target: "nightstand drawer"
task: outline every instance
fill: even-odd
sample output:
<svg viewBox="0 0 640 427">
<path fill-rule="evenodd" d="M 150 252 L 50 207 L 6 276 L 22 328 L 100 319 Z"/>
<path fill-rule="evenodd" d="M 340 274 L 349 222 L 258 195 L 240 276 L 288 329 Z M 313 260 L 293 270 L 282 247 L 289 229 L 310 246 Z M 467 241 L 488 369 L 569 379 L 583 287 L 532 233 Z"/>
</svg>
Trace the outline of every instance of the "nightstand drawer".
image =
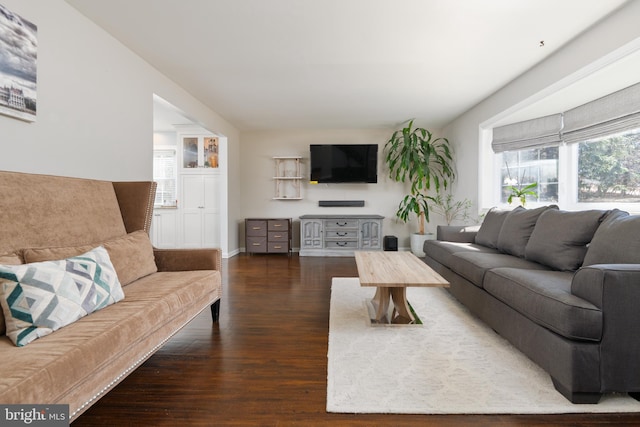
<svg viewBox="0 0 640 427">
<path fill-rule="evenodd" d="M 286 220 L 268 220 L 268 231 L 281 231 L 285 233 L 288 233 L 289 227 L 289 222 Z"/>
<path fill-rule="evenodd" d="M 246 220 L 246 232 L 247 236 L 267 236 L 267 221 L 261 220 Z"/>
<path fill-rule="evenodd" d="M 247 243 L 247 249 L 246 247 L 247 252 L 267 252 L 267 242 L 266 237 L 247 237 L 246 241 Z"/>
<path fill-rule="evenodd" d="M 281 242 L 270 242 L 272 241 L 268 242 L 268 252 L 273 253 L 286 253 L 289 251 L 288 248 L 288 243 L 287 241 Z"/>
<path fill-rule="evenodd" d="M 287 242 L 289 239 L 288 232 L 284 231 L 285 232 L 275 231 L 269 231 L 268 234 L 268 241 L 271 242 Z"/>
</svg>

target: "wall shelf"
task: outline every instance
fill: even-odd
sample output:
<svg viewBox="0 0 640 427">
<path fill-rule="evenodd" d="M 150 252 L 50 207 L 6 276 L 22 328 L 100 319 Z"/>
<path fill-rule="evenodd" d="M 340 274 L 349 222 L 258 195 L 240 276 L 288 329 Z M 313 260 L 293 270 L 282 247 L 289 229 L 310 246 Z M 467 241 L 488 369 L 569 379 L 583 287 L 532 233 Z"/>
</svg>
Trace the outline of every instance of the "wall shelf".
<svg viewBox="0 0 640 427">
<path fill-rule="evenodd" d="M 275 176 L 273 177 L 275 184 L 275 195 L 274 200 L 301 200 L 301 182 L 303 178 L 301 175 L 301 161 L 302 157 L 296 156 L 273 156 L 275 163 Z"/>
</svg>

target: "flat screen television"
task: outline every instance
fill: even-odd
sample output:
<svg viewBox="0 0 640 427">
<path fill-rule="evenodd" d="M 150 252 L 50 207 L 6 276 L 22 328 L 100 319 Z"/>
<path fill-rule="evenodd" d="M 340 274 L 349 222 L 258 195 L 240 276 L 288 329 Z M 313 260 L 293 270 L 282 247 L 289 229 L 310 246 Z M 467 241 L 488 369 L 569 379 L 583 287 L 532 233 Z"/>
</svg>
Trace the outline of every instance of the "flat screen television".
<svg viewBox="0 0 640 427">
<path fill-rule="evenodd" d="M 377 162 L 378 144 L 310 144 L 310 181 L 320 183 L 377 183 Z"/>
</svg>

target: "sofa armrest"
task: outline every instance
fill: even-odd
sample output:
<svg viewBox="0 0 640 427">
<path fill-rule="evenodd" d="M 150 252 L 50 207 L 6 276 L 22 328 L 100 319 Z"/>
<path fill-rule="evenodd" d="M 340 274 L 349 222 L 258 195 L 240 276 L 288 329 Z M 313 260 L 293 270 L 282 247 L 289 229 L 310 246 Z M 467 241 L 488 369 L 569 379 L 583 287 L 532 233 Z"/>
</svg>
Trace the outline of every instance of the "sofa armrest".
<svg viewBox="0 0 640 427">
<path fill-rule="evenodd" d="M 222 263 L 220 249 L 160 249 L 154 248 L 154 254 L 156 263 L 159 271 L 179 271 L 202 270 L 216 270 L 221 271 Z"/>
<path fill-rule="evenodd" d="M 437 240 L 441 240 L 446 241 L 464 243 L 475 243 L 475 237 L 480 226 L 467 226 L 463 225 L 457 226 L 445 226 L 439 225 L 437 228 Z"/>
<path fill-rule="evenodd" d="M 640 298 L 640 264 L 598 264 L 580 268 L 573 276 L 571 288 L 571 293 L 593 304 L 597 307 L 602 310 L 609 308 L 616 310 L 617 298 L 622 298 L 623 302 L 629 302 L 636 307 L 640 299 L 631 299 L 632 295 L 636 295 Z M 613 303 L 614 307 L 610 307 Z M 638 314 L 640 317 L 640 310 Z"/>
<path fill-rule="evenodd" d="M 603 311 L 603 330 L 600 345 L 601 363 L 601 372 L 605 373 L 601 379 L 601 390 L 625 390 L 640 389 L 640 377 L 629 375 L 629 372 L 640 372 L 640 360 L 637 356 L 640 352 L 640 311 L 637 306 L 640 301 L 640 264 L 600 264 L 584 267 L 577 271 L 574 276 L 571 287 L 572 293 L 590 302 Z"/>
</svg>

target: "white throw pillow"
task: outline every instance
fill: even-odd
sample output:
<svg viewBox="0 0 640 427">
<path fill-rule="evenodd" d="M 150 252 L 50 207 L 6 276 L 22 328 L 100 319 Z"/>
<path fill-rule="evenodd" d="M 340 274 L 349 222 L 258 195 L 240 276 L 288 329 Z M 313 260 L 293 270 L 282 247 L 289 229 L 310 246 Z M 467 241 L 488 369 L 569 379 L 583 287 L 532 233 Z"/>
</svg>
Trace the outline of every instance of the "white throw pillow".
<svg viewBox="0 0 640 427">
<path fill-rule="evenodd" d="M 0 265 L 0 303 L 3 309 L 6 326 L 6 335 L 18 346 L 23 346 L 79 319 L 91 313 L 123 299 L 124 293 L 106 249 L 101 246 L 84 254 L 62 260 L 41 262 L 18 265 Z"/>
</svg>

